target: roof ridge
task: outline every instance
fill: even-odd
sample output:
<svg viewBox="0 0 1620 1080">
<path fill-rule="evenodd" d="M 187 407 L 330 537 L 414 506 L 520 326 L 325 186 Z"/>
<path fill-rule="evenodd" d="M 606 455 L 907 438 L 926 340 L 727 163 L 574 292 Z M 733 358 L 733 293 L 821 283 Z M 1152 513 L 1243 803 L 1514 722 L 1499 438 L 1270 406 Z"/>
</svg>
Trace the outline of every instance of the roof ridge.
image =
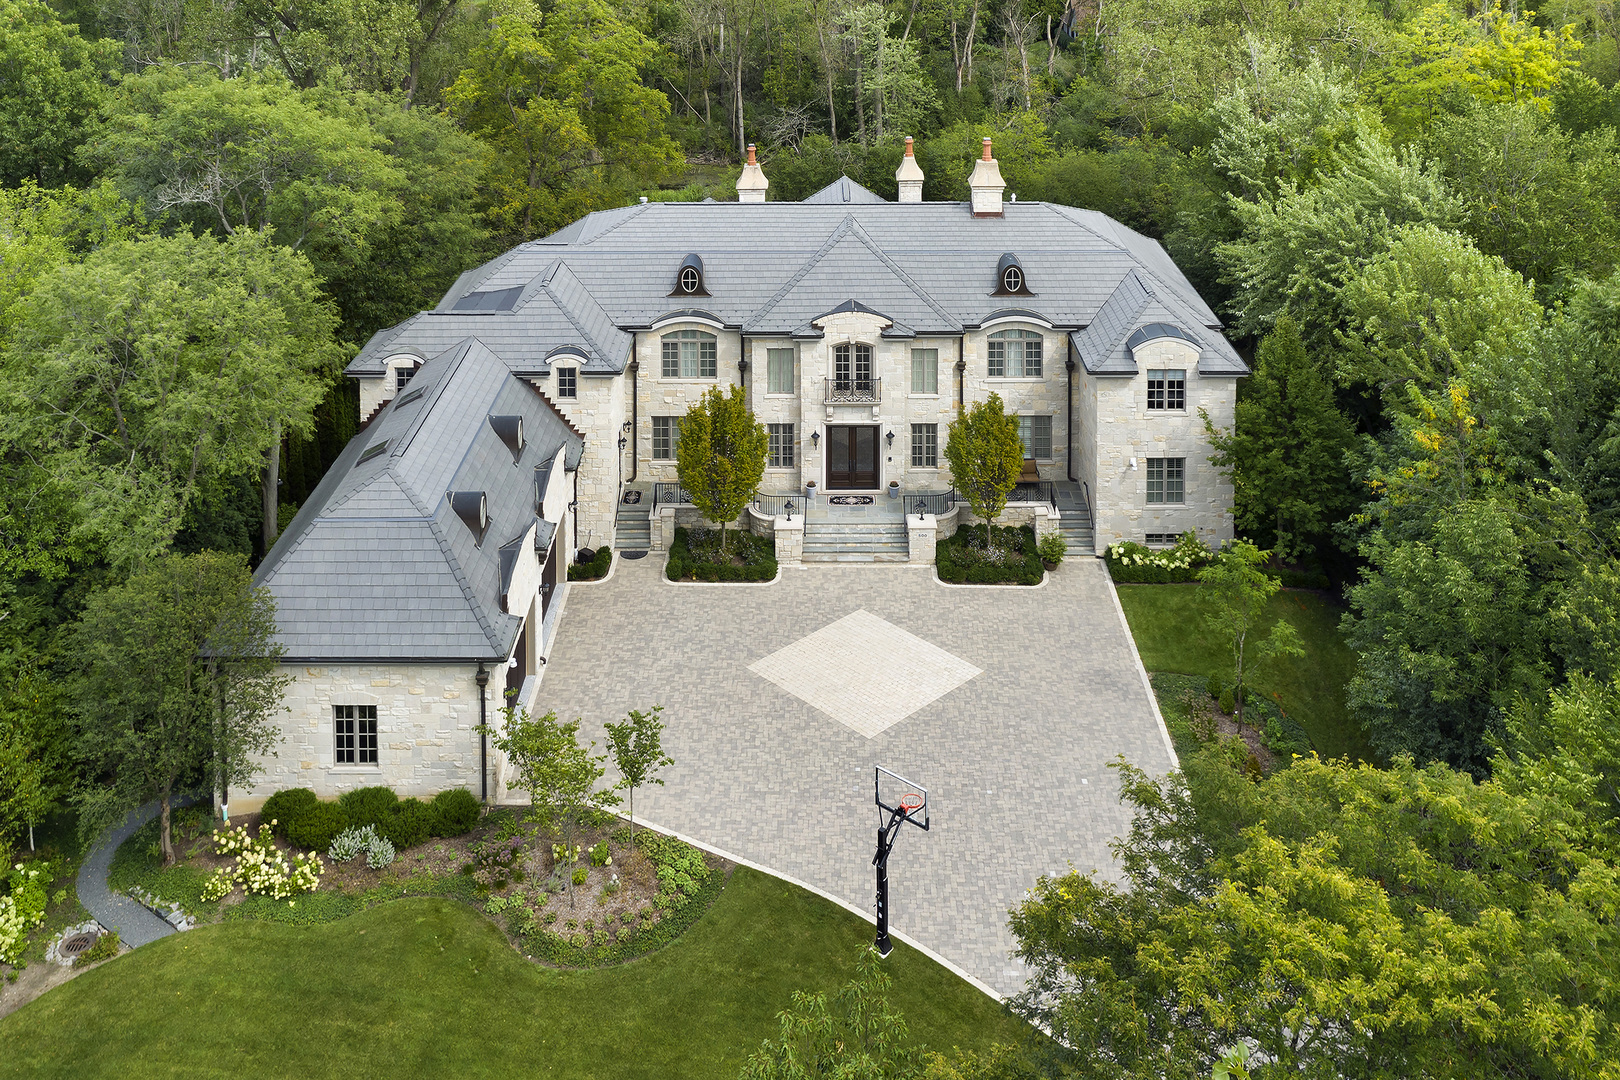
<svg viewBox="0 0 1620 1080">
<path fill-rule="evenodd" d="M 953 316 L 928 293 L 918 285 L 904 270 L 879 248 L 876 242 L 859 222 L 855 220 L 852 230 L 865 246 L 899 279 L 942 318 L 948 326 L 961 326 L 961 322 Z"/>
<path fill-rule="evenodd" d="M 622 219 L 613 223 L 599 233 L 585 240 L 579 242 L 584 245 L 592 244 L 627 224 L 647 212 L 653 203 L 649 201 L 627 207 L 616 207 L 601 211 L 594 211 L 587 215 L 585 221 L 597 215 L 620 209 L 630 209 L 630 213 L 624 215 Z"/>
<path fill-rule="evenodd" d="M 398 458 L 408 451 L 435 405 L 441 397 L 475 343 L 494 353 L 474 336 L 470 335 L 461 339 L 449 349 L 429 358 L 430 361 L 451 353 L 457 353 L 450 361 L 448 369 L 428 391 L 427 398 L 401 439 L 401 445 L 390 450 L 390 459 Z"/>
<path fill-rule="evenodd" d="M 589 291 L 563 259 L 558 258 L 551 274 L 541 286 L 541 290 L 547 294 L 585 342 L 589 344 L 599 358 L 608 363 L 612 362 L 609 353 L 586 329 L 568 302 L 558 295 L 554 285 L 558 272 L 566 271 L 569 277 L 593 303 L 597 303 Z M 602 312 L 612 322 L 611 317 L 603 308 Z"/>
<path fill-rule="evenodd" d="M 802 265 L 796 273 L 759 309 L 754 312 L 749 321 L 756 323 L 767 315 L 790 294 L 808 274 L 850 230 L 855 223 L 853 215 L 846 211 L 843 217 L 814 255 Z"/>
<path fill-rule="evenodd" d="M 529 379 L 517 377 L 519 382 L 528 387 L 546 404 L 561 421 L 567 429 L 582 440 L 587 438 L 584 432 L 577 428 L 562 411 L 542 389 Z"/>
</svg>

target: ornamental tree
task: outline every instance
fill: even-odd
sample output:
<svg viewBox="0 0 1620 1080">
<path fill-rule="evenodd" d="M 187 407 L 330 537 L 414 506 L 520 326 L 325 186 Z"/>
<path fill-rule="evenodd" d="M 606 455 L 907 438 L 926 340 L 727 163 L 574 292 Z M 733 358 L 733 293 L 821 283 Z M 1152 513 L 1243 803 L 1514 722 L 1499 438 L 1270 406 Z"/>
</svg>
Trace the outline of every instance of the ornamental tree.
<svg viewBox="0 0 1620 1080">
<path fill-rule="evenodd" d="M 681 420 L 676 455 L 679 480 L 705 518 L 721 526 L 721 550 L 726 551 L 726 525 L 737 518 L 753 498 L 763 476 L 770 439 L 764 427 L 748 408 L 742 386 L 731 386 L 729 394 L 712 386 Z"/>
<path fill-rule="evenodd" d="M 280 674 L 273 599 L 265 587 L 253 588 L 247 563 L 238 556 L 206 552 L 191 556 L 167 555 L 144 564 L 122 583 L 92 595 L 69 640 L 78 665 L 69 687 L 76 706 L 80 753 L 94 778 L 76 794 L 82 834 L 92 836 L 127 811 L 155 798 L 161 803 L 160 840 L 165 866 L 176 860 L 169 821 L 174 796 L 201 775 L 221 786 L 248 782 L 258 772 L 255 759 L 271 752 L 280 735 L 272 721 L 290 678 Z"/>
<path fill-rule="evenodd" d="M 504 721 L 499 728 L 482 728 L 497 749 L 506 756 L 517 775 L 518 785 L 529 792 L 534 816 L 543 828 L 559 828 L 569 851 L 573 852 L 581 814 L 618 804 L 618 796 L 611 790 L 596 787 L 604 774 L 605 755 L 592 755 L 589 748 L 580 746 L 577 737 L 580 720 L 562 723 L 554 710 L 535 718 L 519 705 L 508 705 L 502 709 Z M 567 881 L 571 905 L 576 905 L 571 876 Z"/>
<path fill-rule="evenodd" d="M 1007 414 L 999 394 L 992 393 L 986 401 L 976 403 L 950 424 L 945 452 L 955 484 L 966 496 L 974 513 L 986 522 L 986 549 L 991 550 L 994 544 L 992 528 L 995 519 L 1003 509 L 1022 469 L 1024 457 L 1017 416 Z"/>
<path fill-rule="evenodd" d="M 662 705 L 654 705 L 649 712 L 630 710 L 625 721 L 607 723 L 608 748 L 621 778 L 618 787 L 629 790 L 630 837 L 634 838 L 634 793 L 637 788 L 649 784 L 663 785 L 664 781 L 656 776 L 657 772 L 673 763 L 673 759 L 663 753 L 660 739 L 665 726 L 661 720 Z"/>
<path fill-rule="evenodd" d="M 1269 601 L 1281 587 L 1281 583 L 1261 569 L 1271 554 L 1239 538 L 1227 545 L 1199 575 L 1199 593 L 1207 608 L 1205 620 L 1212 633 L 1230 645 L 1234 667 L 1235 718 L 1241 731 L 1244 713 L 1243 696 L 1246 661 L 1252 657 L 1262 661 L 1285 655 L 1305 655 L 1297 631 L 1286 619 L 1278 619 L 1263 639 L 1258 634 Z"/>
</svg>

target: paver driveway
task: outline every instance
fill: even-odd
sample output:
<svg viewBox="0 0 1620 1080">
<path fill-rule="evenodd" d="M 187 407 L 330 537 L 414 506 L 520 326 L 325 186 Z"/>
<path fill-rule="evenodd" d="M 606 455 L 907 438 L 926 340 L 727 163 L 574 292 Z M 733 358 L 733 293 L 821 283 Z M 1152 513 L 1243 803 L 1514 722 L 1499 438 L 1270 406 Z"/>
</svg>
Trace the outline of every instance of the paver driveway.
<svg viewBox="0 0 1620 1080">
<path fill-rule="evenodd" d="M 1010 953 L 1007 913 L 1039 875 L 1075 867 L 1113 873 L 1108 844 L 1128 823 L 1110 762 L 1120 755 L 1155 773 L 1170 768 L 1173 758 L 1101 563 L 1087 558 L 1067 563 L 1040 588 L 950 588 L 937 583 L 930 568 L 835 565 L 788 568 L 769 586 L 675 586 L 660 580 L 663 559 L 656 553 L 640 562 L 622 562 L 607 582 L 573 587 L 539 692 L 538 707 L 585 720 L 580 733 L 604 746 L 603 723 L 658 702 L 665 706 L 666 785 L 637 792 L 637 816 L 815 886 L 870 914 L 874 909 L 872 771 L 878 763 L 928 787 L 933 829 L 905 829 L 890 862 L 893 929 L 1006 995 L 1021 990 L 1025 975 Z M 921 708 L 877 731 L 850 696 L 830 693 L 814 659 L 851 638 L 858 647 L 844 654 L 851 679 L 870 686 L 882 720 L 922 699 Z M 782 687 L 785 681 L 832 709 L 853 710 L 843 723 Z M 778 653 L 840 620 L 847 622 L 796 650 Z"/>
</svg>

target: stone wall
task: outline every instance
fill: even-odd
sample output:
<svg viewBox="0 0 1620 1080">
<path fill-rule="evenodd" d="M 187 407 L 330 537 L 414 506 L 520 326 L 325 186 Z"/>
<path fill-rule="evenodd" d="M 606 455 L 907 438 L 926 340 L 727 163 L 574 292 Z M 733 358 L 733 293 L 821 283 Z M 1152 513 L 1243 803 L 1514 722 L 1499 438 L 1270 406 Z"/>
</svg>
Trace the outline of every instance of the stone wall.
<svg viewBox="0 0 1620 1080">
<path fill-rule="evenodd" d="M 232 806 L 246 812 L 257 808 L 273 791 L 304 786 L 326 799 L 359 787 L 385 785 L 406 796 L 430 796 L 444 789 L 463 787 L 479 795 L 479 695 L 474 664 L 283 665 L 283 673 L 294 677 L 283 699 L 289 711 L 280 718 L 283 736 L 273 755 L 260 760 L 261 771 L 252 785 L 232 791 Z M 376 765 L 337 765 L 336 761 L 334 705 L 376 705 L 379 761 Z M 497 716 L 502 672 L 493 670 L 486 690 L 488 715 Z M 493 776 L 496 754 L 492 747 L 488 755 Z"/>
<path fill-rule="evenodd" d="M 548 378 L 532 380 L 576 429 L 585 434 L 585 450 L 579 468 L 577 506 L 579 546 L 594 547 L 613 542 L 620 483 L 628 471 L 628 458 L 617 450 L 617 442 L 627 415 L 626 376 L 577 376 L 577 398 L 570 399 L 557 396 L 557 369 L 570 365 L 566 358 L 558 357 L 552 360 L 552 373 Z M 573 535 L 571 530 L 564 543 L 572 556 Z"/>
</svg>

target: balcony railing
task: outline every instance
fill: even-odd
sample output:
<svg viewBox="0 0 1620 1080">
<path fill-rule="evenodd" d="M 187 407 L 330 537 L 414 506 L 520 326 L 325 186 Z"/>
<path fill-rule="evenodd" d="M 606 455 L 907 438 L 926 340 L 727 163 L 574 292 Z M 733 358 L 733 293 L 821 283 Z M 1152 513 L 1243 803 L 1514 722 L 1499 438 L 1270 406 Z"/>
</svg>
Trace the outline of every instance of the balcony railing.
<svg viewBox="0 0 1620 1080">
<path fill-rule="evenodd" d="M 825 378 L 825 404 L 875 404 L 881 401 L 881 378 L 860 379 Z"/>
<path fill-rule="evenodd" d="M 778 494 L 769 494 L 756 491 L 753 503 L 754 507 L 763 514 L 770 517 L 798 515 L 802 517 L 804 505 L 804 498 L 800 493 Z"/>
<path fill-rule="evenodd" d="M 1056 509 L 1055 485 L 1052 481 L 1019 481 L 1010 493 L 1007 502 L 1012 503 L 1046 503 Z"/>
</svg>

